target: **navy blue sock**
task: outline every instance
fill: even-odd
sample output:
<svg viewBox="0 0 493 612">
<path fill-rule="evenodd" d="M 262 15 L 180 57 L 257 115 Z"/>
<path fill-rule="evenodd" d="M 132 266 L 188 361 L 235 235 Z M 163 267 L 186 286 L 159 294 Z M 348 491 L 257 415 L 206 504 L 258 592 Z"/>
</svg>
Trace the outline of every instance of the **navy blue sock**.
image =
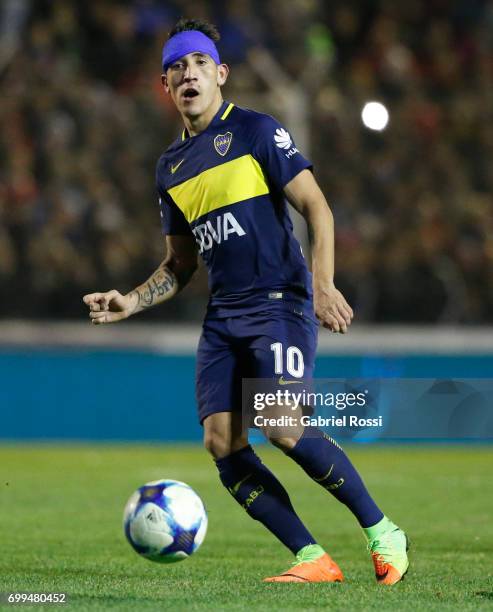
<svg viewBox="0 0 493 612">
<path fill-rule="evenodd" d="M 287 547 L 295 554 L 306 545 L 317 543 L 295 512 L 288 495 L 283 486 L 248 445 L 244 448 L 216 461 L 221 481 L 235 499 L 247 512 L 254 519 L 259 521 Z"/>
<path fill-rule="evenodd" d="M 340 446 L 331 438 L 315 427 L 306 428 L 294 448 L 285 453 L 301 466 L 306 473 L 315 481 L 330 492 L 333 496 L 348 507 L 355 516 L 362 527 L 366 528 L 374 525 L 381 520 L 384 516 L 369 494 L 360 476 Z"/>
</svg>

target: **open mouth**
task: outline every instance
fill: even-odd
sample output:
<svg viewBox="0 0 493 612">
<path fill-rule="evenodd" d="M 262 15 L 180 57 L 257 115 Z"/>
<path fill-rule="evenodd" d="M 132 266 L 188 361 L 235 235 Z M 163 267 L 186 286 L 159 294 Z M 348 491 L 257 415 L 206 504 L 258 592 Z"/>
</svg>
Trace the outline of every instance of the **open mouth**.
<svg viewBox="0 0 493 612">
<path fill-rule="evenodd" d="M 187 88 L 183 93 L 183 97 L 186 99 L 191 99 L 199 95 L 199 92 L 194 88 Z"/>
</svg>

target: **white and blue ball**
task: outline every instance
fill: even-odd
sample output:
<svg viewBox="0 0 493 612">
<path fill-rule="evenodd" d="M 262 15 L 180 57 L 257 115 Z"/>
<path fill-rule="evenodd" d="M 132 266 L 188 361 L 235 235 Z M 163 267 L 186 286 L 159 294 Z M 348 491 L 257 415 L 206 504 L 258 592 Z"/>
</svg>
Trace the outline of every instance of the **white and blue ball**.
<svg viewBox="0 0 493 612">
<path fill-rule="evenodd" d="M 160 480 L 147 483 L 141 487 L 129 498 L 124 511 L 124 531 L 127 539 L 136 552 L 150 560 L 162 563 L 171 563 L 186 559 L 200 547 L 206 534 L 208 521 L 206 512 L 202 501 L 192 488 L 185 483 L 173 480 Z"/>
</svg>

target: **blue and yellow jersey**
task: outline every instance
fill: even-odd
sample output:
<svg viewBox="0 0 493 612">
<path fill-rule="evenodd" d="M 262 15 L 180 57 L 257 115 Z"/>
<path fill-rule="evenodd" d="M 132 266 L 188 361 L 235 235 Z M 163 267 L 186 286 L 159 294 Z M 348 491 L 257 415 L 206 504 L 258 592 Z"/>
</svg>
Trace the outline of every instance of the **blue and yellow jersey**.
<svg viewBox="0 0 493 612">
<path fill-rule="evenodd" d="M 193 235 L 208 269 L 210 290 L 209 315 L 230 316 L 263 310 L 276 299 L 305 301 L 311 306 L 311 278 L 299 245 L 293 234 L 293 229 L 282 190 L 299 172 L 312 166 L 297 149 L 289 133 L 272 117 L 224 102 L 207 129 L 190 139 L 185 130 L 160 158 L 157 165 L 156 178 L 160 204 L 163 232 L 169 235 Z"/>
</svg>

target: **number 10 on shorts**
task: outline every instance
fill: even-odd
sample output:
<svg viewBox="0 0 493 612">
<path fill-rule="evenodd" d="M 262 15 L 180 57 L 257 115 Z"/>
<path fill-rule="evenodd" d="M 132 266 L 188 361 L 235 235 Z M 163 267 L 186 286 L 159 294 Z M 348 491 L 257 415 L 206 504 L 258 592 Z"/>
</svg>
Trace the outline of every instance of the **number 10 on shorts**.
<svg viewBox="0 0 493 612">
<path fill-rule="evenodd" d="M 295 346 L 289 346 L 286 351 L 286 367 L 287 373 L 296 378 L 302 378 L 304 373 L 304 366 L 303 355 L 300 349 Z M 275 374 L 283 375 L 284 371 L 284 350 L 281 342 L 271 343 L 270 348 L 274 353 L 274 367 Z"/>
</svg>

